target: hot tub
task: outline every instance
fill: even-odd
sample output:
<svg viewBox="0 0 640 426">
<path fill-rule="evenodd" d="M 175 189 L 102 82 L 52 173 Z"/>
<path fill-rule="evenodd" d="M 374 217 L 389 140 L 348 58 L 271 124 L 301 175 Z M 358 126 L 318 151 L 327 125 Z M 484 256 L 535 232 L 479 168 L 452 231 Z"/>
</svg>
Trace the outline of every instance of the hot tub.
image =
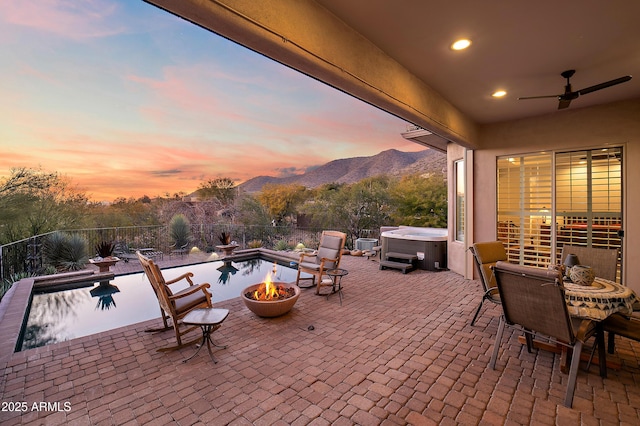
<svg viewBox="0 0 640 426">
<path fill-rule="evenodd" d="M 386 253 L 391 252 L 416 255 L 418 258 L 417 265 L 420 269 L 436 271 L 446 269 L 447 259 L 447 249 L 448 229 L 444 228 L 433 228 L 419 227 L 401 226 L 395 229 L 386 230 L 381 233 L 382 247 L 381 259 L 386 259 Z"/>
</svg>

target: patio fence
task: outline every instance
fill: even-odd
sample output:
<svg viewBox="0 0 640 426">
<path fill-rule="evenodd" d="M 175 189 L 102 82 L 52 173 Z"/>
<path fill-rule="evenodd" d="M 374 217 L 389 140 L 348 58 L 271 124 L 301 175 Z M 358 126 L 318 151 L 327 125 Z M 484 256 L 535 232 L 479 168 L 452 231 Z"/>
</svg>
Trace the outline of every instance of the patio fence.
<svg viewBox="0 0 640 426">
<path fill-rule="evenodd" d="M 317 247 L 322 230 L 318 228 L 303 228 L 288 226 L 265 226 L 218 224 L 191 224 L 192 246 L 208 252 L 214 252 L 216 246 L 221 244 L 218 238 L 222 232 L 229 233 L 240 249 L 260 246 L 266 248 L 280 250 L 292 249 L 301 242 L 306 247 Z M 172 244 L 168 225 L 157 226 L 141 226 L 63 230 L 69 234 L 78 234 L 86 241 L 89 254 L 92 258 L 95 245 L 101 241 L 110 241 L 127 245 L 130 249 L 141 248 L 152 248 L 171 254 Z M 50 232 L 0 246 L 0 297 L 9 286 L 11 277 L 15 274 L 36 274 L 44 265 L 43 247 L 46 239 L 54 232 Z M 358 237 L 367 238 L 379 238 L 379 229 L 362 232 Z M 344 230 L 348 234 L 346 247 L 354 248 L 354 237 Z"/>
</svg>

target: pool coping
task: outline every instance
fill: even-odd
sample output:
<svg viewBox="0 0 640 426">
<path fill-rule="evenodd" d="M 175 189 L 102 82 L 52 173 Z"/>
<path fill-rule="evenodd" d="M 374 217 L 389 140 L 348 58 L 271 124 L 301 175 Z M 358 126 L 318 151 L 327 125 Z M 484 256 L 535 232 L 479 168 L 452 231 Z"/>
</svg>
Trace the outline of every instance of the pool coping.
<svg viewBox="0 0 640 426">
<path fill-rule="evenodd" d="M 5 294 L 0 302 L 0 342 L 4 342 L 0 347 L 0 362 L 4 362 L 14 354 L 23 324 L 34 286 L 40 286 L 48 281 L 55 286 L 60 285 L 60 280 L 66 278 L 71 282 L 81 279 L 84 281 L 105 279 L 103 275 L 89 270 L 60 274 L 55 274 L 55 279 L 51 279 L 52 276 L 33 277 L 25 278 L 13 284 L 9 291 Z M 287 263 L 299 261 L 299 254 L 294 252 L 282 252 L 261 248 L 236 251 L 232 256 L 221 257 L 216 261 L 240 261 L 258 257 L 263 257 L 275 261 Z M 27 350 L 52 350 L 48 348 L 57 344 L 77 340 L 71 339 L 66 341 Z M 76 339 L 90 337 L 83 336 Z"/>
<path fill-rule="evenodd" d="M 0 361 L 5 361 L 15 352 L 15 348 L 18 340 L 24 319 L 25 313 L 30 302 L 31 295 L 35 280 L 36 279 L 32 277 L 23 279 L 13 284 L 0 303 L 0 342 L 4 342 L 0 347 Z"/>
</svg>

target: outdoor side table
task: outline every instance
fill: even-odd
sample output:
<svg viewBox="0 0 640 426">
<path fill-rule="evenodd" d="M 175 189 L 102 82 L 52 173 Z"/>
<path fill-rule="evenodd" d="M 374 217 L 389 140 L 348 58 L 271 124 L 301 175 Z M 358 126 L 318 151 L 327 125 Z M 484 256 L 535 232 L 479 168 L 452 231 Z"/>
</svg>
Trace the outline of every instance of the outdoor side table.
<svg viewBox="0 0 640 426">
<path fill-rule="evenodd" d="M 195 353 L 182 362 L 186 362 L 195 357 L 202 347 L 206 344 L 211 359 L 215 364 L 217 361 L 214 357 L 211 349 L 211 345 L 224 349 L 227 346 L 218 345 L 213 342 L 210 335 L 221 326 L 223 321 L 225 320 L 229 313 L 229 309 L 207 308 L 201 308 L 190 311 L 182 320 L 183 324 L 200 326 L 202 333 L 202 341 Z"/>
<path fill-rule="evenodd" d="M 341 283 L 342 277 L 348 275 L 348 271 L 345 269 L 337 268 L 326 271 L 327 275 L 331 278 L 332 282 L 332 289 L 331 293 L 327 294 L 327 300 L 329 295 L 337 292 L 339 295 L 340 303 L 342 306 L 342 297 L 343 299 Z"/>
</svg>

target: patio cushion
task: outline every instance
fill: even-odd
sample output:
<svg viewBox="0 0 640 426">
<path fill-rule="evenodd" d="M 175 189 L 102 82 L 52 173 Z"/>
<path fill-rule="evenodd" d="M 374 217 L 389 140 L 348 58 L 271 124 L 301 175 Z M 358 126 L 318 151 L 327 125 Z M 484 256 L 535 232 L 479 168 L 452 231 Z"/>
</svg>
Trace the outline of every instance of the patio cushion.
<svg viewBox="0 0 640 426">
<path fill-rule="evenodd" d="M 319 270 L 320 266 L 319 262 L 318 264 L 309 262 L 301 262 L 303 263 L 299 263 L 299 267 L 301 267 L 305 269 L 311 269 L 316 271 Z"/>
<path fill-rule="evenodd" d="M 325 247 L 320 247 L 315 261 L 319 264 L 323 259 L 338 259 L 339 250 Z M 335 262 L 325 261 L 325 269 L 330 269 L 335 267 Z"/>
<path fill-rule="evenodd" d="M 197 292 L 186 296 L 179 298 L 174 301 L 175 307 L 177 312 L 182 312 L 186 310 L 188 311 L 192 308 L 198 305 L 206 302 L 206 296 L 201 292 Z M 193 287 L 188 287 L 175 294 L 174 296 L 178 296 L 189 291 L 193 291 Z"/>
<path fill-rule="evenodd" d="M 493 273 L 492 268 L 498 261 L 503 261 L 507 260 L 507 254 L 503 244 L 497 240 L 493 242 L 489 242 L 477 243 L 474 245 L 476 250 L 476 255 L 484 281 L 485 287 L 485 291 L 496 286 L 495 278 Z"/>
</svg>

